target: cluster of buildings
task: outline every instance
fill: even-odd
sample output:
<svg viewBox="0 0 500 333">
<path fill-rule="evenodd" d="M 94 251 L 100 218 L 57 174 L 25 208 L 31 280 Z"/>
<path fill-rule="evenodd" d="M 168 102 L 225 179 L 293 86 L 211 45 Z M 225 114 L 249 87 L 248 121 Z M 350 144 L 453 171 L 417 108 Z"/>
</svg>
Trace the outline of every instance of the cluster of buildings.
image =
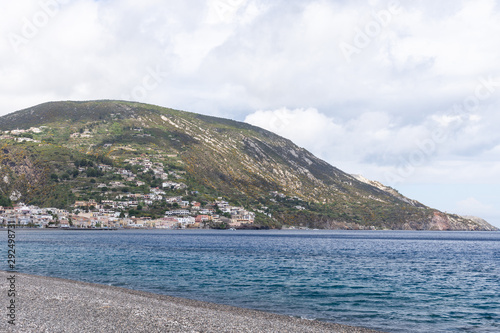
<svg viewBox="0 0 500 333">
<path fill-rule="evenodd" d="M 23 136 L 24 134 L 33 133 L 37 134 L 42 132 L 42 129 L 37 127 L 32 127 L 29 129 L 17 129 L 9 131 L 0 131 L 0 139 L 3 140 L 11 140 L 19 142 L 32 142 L 41 143 L 39 142 L 41 141 L 32 139 L 33 138 Z"/>
<path fill-rule="evenodd" d="M 148 159 L 144 158 L 134 158 L 125 160 L 124 162 L 132 166 L 138 166 L 141 170 L 142 173 L 147 173 L 151 172 L 155 177 L 162 180 L 162 188 L 168 190 L 175 190 L 188 188 L 185 184 L 177 181 L 167 180 L 172 179 L 176 180 L 182 178 L 186 171 L 172 170 L 174 171 L 166 171 L 162 162 L 152 162 Z M 133 183 L 137 186 L 141 186 L 146 185 L 146 183 L 138 179 L 137 175 L 131 170 L 124 168 L 118 168 L 103 164 L 99 164 L 96 168 L 105 173 L 111 172 L 122 177 L 123 181 L 115 181 L 110 182 L 106 184 L 102 183 L 97 185 L 98 188 L 112 188 L 127 187 L 123 182 L 124 181 Z M 164 191 L 156 189 L 157 193 L 154 193 L 155 189 L 151 189 L 151 197 L 154 202 L 156 196 L 157 200 L 163 200 L 159 195 L 165 195 Z M 79 172 L 83 172 L 88 168 L 84 167 L 78 167 Z M 137 198 L 142 199 L 146 198 L 148 201 L 148 196 Z"/>
<path fill-rule="evenodd" d="M 189 202 L 184 200 L 180 197 L 173 197 L 167 199 L 178 204 L 176 209 L 167 210 L 162 218 L 154 219 L 147 217 L 136 218 L 124 212 L 110 208 L 109 203 L 98 203 L 92 200 L 78 203 L 94 208 L 89 212 L 75 210 L 71 212 L 67 210 L 54 208 L 42 208 L 20 204 L 14 207 L 6 208 L 0 206 L 0 224 L 4 226 L 13 223 L 21 227 L 58 228 L 145 228 L 172 229 L 197 228 L 208 228 L 211 222 L 217 223 L 224 222 L 230 227 L 238 227 L 244 224 L 254 224 L 255 213 L 248 211 L 242 207 L 231 206 L 226 201 L 218 200 L 202 207 L 201 203 L 195 201 Z"/>
<path fill-rule="evenodd" d="M 181 170 L 169 171 L 165 170 L 163 163 L 159 162 L 154 163 L 144 158 L 135 158 L 124 161 L 131 165 L 140 167 L 142 173 L 150 172 L 161 179 L 162 187 L 149 188 L 149 193 L 115 193 L 114 199 L 98 200 L 76 200 L 70 210 L 54 208 L 43 208 L 21 204 L 14 207 L 0 207 L 0 224 L 14 223 L 22 227 L 59 228 L 159 228 L 163 229 L 196 228 L 207 228 L 218 223 L 223 223 L 229 227 L 238 227 L 244 224 L 254 224 L 255 214 L 242 207 L 233 206 L 221 198 L 203 205 L 199 202 L 184 200 L 182 196 L 168 196 L 166 191 L 187 188 L 185 184 L 167 179 L 172 178 L 176 180 L 182 177 L 185 172 Z M 157 219 L 129 216 L 131 209 L 145 209 L 159 202 L 166 203 L 171 209 L 165 211 L 163 217 Z M 117 168 L 102 164 L 97 166 L 102 172 L 111 172 L 121 175 L 127 182 L 133 182 L 138 186 L 147 184 L 139 180 L 134 172 L 124 168 Z M 127 185 L 120 181 L 113 181 L 106 184 L 97 184 L 97 187 L 115 188 Z M 82 172 L 86 168 L 80 168 Z"/>
</svg>

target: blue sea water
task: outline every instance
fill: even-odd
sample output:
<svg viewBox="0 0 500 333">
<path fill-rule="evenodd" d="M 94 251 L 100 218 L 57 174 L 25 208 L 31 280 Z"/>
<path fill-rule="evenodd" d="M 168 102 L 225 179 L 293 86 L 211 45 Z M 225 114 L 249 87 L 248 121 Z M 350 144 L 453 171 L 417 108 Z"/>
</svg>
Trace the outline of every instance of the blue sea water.
<svg viewBox="0 0 500 333">
<path fill-rule="evenodd" d="M 381 231 L 171 231 L 147 230 L 105 231 L 17 230 L 16 234 L 17 271 L 27 273 L 71 279 L 268 311 L 288 315 L 365 327 L 392 332 L 500 332 L 500 232 L 427 232 Z M 0 269 L 7 270 L 6 260 L 2 260 Z M 2 231 L 4 242 L 6 247 L 6 232 Z"/>
</svg>

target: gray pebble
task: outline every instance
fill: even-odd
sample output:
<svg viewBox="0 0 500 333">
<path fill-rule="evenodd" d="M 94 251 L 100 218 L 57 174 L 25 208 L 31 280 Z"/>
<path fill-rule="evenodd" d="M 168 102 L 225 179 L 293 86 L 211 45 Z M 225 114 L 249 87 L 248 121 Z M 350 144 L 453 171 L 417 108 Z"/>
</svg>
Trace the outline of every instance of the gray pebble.
<svg viewBox="0 0 500 333">
<path fill-rule="evenodd" d="M 7 277 L 13 273 L 0 271 L 0 305 L 2 313 L 0 327 L 0 332 L 48 332 L 52 333 L 113 332 L 184 332 L 188 333 L 201 332 L 235 332 L 274 332 L 278 333 L 291 332 L 375 332 L 367 329 L 303 319 L 246 309 L 149 293 L 102 285 L 16 273 L 16 295 L 15 299 L 16 309 L 16 326 L 7 323 L 8 288 Z"/>
</svg>

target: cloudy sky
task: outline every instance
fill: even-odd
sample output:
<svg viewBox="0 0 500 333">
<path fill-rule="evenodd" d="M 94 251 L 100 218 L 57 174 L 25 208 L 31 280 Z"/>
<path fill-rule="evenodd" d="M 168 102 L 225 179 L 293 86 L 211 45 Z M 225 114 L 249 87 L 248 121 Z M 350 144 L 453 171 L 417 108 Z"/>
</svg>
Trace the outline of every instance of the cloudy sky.
<svg viewBox="0 0 500 333">
<path fill-rule="evenodd" d="M 239 120 L 263 127 L 288 138 L 346 172 L 360 174 L 394 187 L 407 196 L 444 211 L 480 216 L 500 227 L 500 42 L 500 2 L 492 0 L 349 1 L 343 0 L 141 0 L 24 0 L 0 2 L 0 115 L 48 101 L 63 100 L 126 99 Z"/>
</svg>

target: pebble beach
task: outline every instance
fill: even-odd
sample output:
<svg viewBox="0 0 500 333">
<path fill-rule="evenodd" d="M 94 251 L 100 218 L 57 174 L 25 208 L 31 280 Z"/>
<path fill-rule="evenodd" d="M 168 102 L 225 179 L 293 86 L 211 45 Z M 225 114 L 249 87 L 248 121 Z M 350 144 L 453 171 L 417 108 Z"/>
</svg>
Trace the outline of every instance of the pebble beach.
<svg viewBox="0 0 500 333">
<path fill-rule="evenodd" d="M 377 332 L 368 329 L 297 318 L 258 311 L 131 290 L 122 288 L 81 282 L 63 279 L 0 271 L 1 282 L 0 287 L 2 308 L 5 313 L 0 324 L 0 332 L 63 332 L 68 333 L 79 332 L 243 332 Z M 12 297 L 8 296 L 10 286 L 7 279 L 15 274 L 15 326 L 8 323 L 7 308 Z"/>
</svg>

